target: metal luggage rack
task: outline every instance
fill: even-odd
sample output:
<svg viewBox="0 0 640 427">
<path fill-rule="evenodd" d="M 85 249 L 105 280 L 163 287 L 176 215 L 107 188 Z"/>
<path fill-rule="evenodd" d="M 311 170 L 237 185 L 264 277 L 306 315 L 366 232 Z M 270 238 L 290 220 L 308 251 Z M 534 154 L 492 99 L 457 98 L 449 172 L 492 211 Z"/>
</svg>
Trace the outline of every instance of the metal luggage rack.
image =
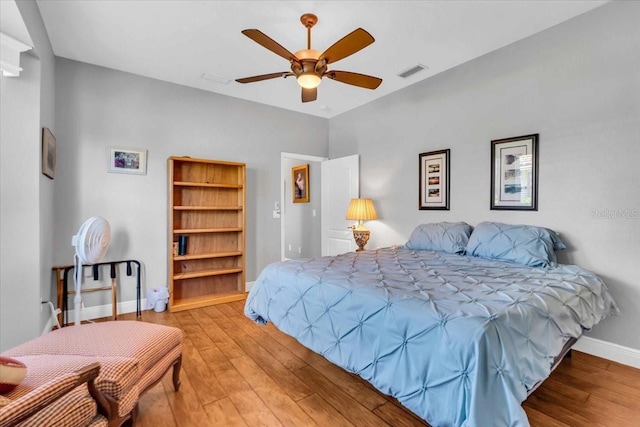
<svg viewBox="0 0 640 427">
<path fill-rule="evenodd" d="M 111 285 L 91 288 L 82 289 L 83 293 L 90 292 L 111 290 L 112 294 L 112 319 L 117 321 L 117 278 L 118 266 L 121 264 L 126 264 L 126 276 L 131 276 L 134 274 L 133 269 L 133 264 L 136 265 L 135 271 L 136 279 L 136 316 L 141 317 L 141 265 L 139 261 L 130 259 L 126 260 L 102 262 L 93 264 L 83 265 L 82 268 L 92 268 L 94 282 L 100 279 L 100 267 L 106 265 L 110 266 L 110 271 Z M 57 266 L 52 268 L 56 273 L 57 295 L 57 303 L 62 312 L 58 316 L 58 320 L 62 326 L 67 326 L 68 296 L 75 294 L 75 290 L 68 290 L 68 284 L 69 272 L 75 269 L 73 265 Z"/>
</svg>

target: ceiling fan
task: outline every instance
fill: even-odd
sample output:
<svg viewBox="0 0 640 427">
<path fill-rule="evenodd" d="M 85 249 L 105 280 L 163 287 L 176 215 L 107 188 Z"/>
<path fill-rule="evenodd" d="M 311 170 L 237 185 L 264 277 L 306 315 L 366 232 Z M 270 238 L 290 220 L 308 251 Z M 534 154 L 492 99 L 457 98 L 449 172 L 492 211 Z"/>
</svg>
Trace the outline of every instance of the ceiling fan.
<svg viewBox="0 0 640 427">
<path fill-rule="evenodd" d="M 308 13 L 301 16 L 300 20 L 307 29 L 307 49 L 301 50 L 294 54 L 257 29 L 251 29 L 243 30 L 242 33 L 257 43 L 289 61 L 291 71 L 286 71 L 236 79 L 238 83 L 249 83 L 281 77 L 285 78 L 295 76 L 298 83 L 302 88 L 302 102 L 308 102 L 317 100 L 317 88 L 324 77 L 344 83 L 368 89 L 375 89 L 382 83 L 382 79 L 367 75 L 345 71 L 328 70 L 328 65 L 336 62 L 355 53 L 373 43 L 374 39 L 368 32 L 360 27 L 339 40 L 322 53 L 311 48 L 311 29 L 318 21 L 317 15 Z"/>
</svg>

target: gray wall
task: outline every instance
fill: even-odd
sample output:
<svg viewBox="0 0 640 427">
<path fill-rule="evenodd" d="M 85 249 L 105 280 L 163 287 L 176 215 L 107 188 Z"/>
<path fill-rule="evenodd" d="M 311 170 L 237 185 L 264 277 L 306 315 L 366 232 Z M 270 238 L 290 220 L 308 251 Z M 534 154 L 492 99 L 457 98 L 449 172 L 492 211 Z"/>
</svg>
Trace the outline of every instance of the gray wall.
<svg viewBox="0 0 640 427">
<path fill-rule="evenodd" d="M 18 78 L 0 77 L 2 81 L 1 95 L 0 194 L 1 201 L 0 214 L 0 301 L 0 351 L 39 335 L 50 318 L 49 308 L 41 305 L 40 300 L 55 300 L 55 295 L 51 294 L 53 255 L 52 243 L 53 211 L 53 182 L 41 174 L 41 127 L 49 127 L 55 135 L 54 89 L 54 57 L 36 2 L 24 0 L 16 3 L 34 45 L 33 50 L 21 55 L 21 66 L 24 70 Z"/>
<path fill-rule="evenodd" d="M 56 136 L 55 117 L 55 57 L 38 8 L 34 1 L 18 1 L 18 5 L 35 46 L 33 53 L 39 58 L 40 68 L 40 128 L 48 127 Z M 55 279 L 51 269 L 53 265 L 54 193 L 54 181 L 40 173 L 39 178 L 39 199 L 40 207 L 39 211 L 40 235 L 40 263 L 39 267 L 40 279 L 39 294 L 43 301 L 51 301 L 56 306 L 56 294 L 55 289 L 52 285 Z M 52 314 L 49 306 L 43 306 L 41 311 L 39 332 L 43 330 L 43 325 L 48 325 Z M 41 134 L 35 142 L 41 152 Z M 39 167 L 41 171 L 41 156 Z"/>
<path fill-rule="evenodd" d="M 143 282 L 147 288 L 167 285 L 167 157 L 175 155 L 243 162 L 247 164 L 247 221 L 246 280 L 253 281 L 264 266 L 280 259 L 280 221 L 271 217 L 274 203 L 280 201 L 280 152 L 300 152 L 326 157 L 328 144 L 328 127 L 327 120 L 86 64 L 59 58 L 56 65 L 56 103 L 59 173 L 56 178 L 55 221 L 55 263 L 70 263 L 74 259 L 70 239 L 85 219 L 99 214 L 111 222 L 112 242 L 105 260 L 133 258 L 144 263 Z M 112 145 L 148 149 L 148 168 L 145 176 L 107 173 L 108 147 Z M 88 305 L 109 304 L 109 293 L 87 294 Z M 134 284 L 124 287 L 118 296 L 121 301 L 135 300 Z"/>
<path fill-rule="evenodd" d="M 20 343 L 22 337 L 35 337 L 41 332 L 38 320 L 40 316 L 40 280 L 39 257 L 40 253 L 39 198 L 39 148 L 37 144 L 39 132 L 39 87 L 40 69 L 39 60 L 24 54 L 21 61 L 22 72 L 20 77 L 11 79 L 0 77 L 1 88 L 0 133 L 0 192 L 1 196 L 0 213 L 0 302 L 0 351 Z M 19 122 L 20 126 L 8 125 Z"/>
<path fill-rule="evenodd" d="M 375 199 L 380 219 L 371 223 L 371 247 L 404 243 L 416 224 L 440 221 L 465 221 L 472 225 L 487 220 L 545 226 L 559 231 L 570 248 L 559 255 L 562 263 L 574 263 L 594 271 L 604 279 L 623 311 L 623 316 L 607 319 L 593 330 L 590 336 L 640 350 L 640 310 L 640 192 L 640 25 L 640 2 L 617 2 L 602 7 L 565 23 L 330 120 L 330 158 L 357 153 L 361 156 L 361 195 Z M 490 166 L 490 140 L 539 132 L 539 208 L 538 212 L 490 211 L 489 206 Z M 451 211 L 418 211 L 418 153 L 445 148 L 451 148 Z M 627 210 L 630 216 L 609 217 L 607 211 Z M 599 220 L 600 211 L 607 217 Z"/>
</svg>

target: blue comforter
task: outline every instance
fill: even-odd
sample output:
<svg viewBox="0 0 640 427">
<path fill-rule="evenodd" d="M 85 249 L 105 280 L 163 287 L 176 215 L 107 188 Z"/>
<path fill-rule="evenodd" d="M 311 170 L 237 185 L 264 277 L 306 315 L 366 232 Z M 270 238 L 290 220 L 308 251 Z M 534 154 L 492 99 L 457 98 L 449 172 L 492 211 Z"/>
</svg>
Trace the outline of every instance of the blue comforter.
<svg viewBox="0 0 640 427">
<path fill-rule="evenodd" d="M 576 266 L 562 265 L 552 269 L 526 267 L 511 263 L 457 255 L 391 247 L 377 250 L 312 259 L 294 260 L 271 264 L 262 271 L 247 299 L 245 314 L 258 323 L 273 322 L 279 329 L 339 366 L 364 378 L 385 394 L 393 395 L 404 405 L 434 426 L 529 426 L 528 420 L 521 404 L 530 389 L 550 374 L 551 364 L 568 337 L 577 337 L 618 309 L 605 286 L 597 276 Z"/>
</svg>

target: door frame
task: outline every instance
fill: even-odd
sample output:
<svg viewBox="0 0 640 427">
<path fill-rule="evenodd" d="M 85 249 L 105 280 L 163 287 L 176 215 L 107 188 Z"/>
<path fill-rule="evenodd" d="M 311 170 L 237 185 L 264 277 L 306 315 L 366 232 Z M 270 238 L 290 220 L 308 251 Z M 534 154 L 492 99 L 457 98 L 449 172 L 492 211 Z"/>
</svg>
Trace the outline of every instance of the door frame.
<svg viewBox="0 0 640 427">
<path fill-rule="evenodd" d="M 281 152 L 281 173 L 280 184 L 281 188 L 280 205 L 280 215 L 281 231 L 280 235 L 281 243 L 281 260 L 283 261 L 287 259 L 285 255 L 286 254 L 285 247 L 285 228 L 286 216 L 285 207 L 286 197 L 290 194 L 290 190 L 286 185 L 286 180 L 290 177 L 291 171 L 285 167 L 285 160 L 296 160 L 314 162 L 322 162 L 328 160 L 328 157 L 324 157 L 309 155 L 286 152 Z"/>
</svg>

